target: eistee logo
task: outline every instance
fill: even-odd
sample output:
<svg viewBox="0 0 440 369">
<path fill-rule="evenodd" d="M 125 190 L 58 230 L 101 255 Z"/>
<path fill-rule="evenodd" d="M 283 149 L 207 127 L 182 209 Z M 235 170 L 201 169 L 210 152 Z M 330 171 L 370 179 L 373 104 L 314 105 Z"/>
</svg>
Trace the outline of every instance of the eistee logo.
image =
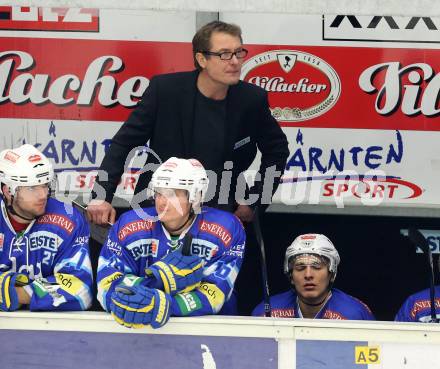
<svg viewBox="0 0 440 369">
<path fill-rule="evenodd" d="M 272 114 L 278 121 L 291 122 L 310 120 L 325 113 L 335 105 L 341 93 L 341 85 L 339 77 L 334 69 L 322 59 L 314 55 L 300 51 L 292 50 L 272 50 L 257 55 L 246 61 L 243 66 L 241 78 L 266 90 L 269 94 L 270 107 Z"/>
</svg>

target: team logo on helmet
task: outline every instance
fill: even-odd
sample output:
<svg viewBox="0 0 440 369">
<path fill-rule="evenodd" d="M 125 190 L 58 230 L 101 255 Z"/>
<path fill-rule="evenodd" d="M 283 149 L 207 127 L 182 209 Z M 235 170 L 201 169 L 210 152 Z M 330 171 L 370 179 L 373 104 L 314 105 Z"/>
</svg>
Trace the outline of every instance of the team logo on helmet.
<svg viewBox="0 0 440 369">
<path fill-rule="evenodd" d="M 192 165 L 192 166 L 200 168 L 203 168 L 202 164 L 196 159 L 188 159 L 188 160 Z"/>
<path fill-rule="evenodd" d="M 20 155 L 17 154 L 11 151 L 9 151 L 5 154 L 4 159 L 10 161 L 14 163 L 20 158 Z"/>
<path fill-rule="evenodd" d="M 308 235 L 304 235 L 300 236 L 301 240 L 312 240 L 316 239 L 316 235 L 312 234 Z"/>
<path fill-rule="evenodd" d="M 169 160 L 167 161 L 166 162 L 162 164 L 164 168 L 176 168 L 178 164 L 175 162 Z"/>
<path fill-rule="evenodd" d="M 35 162 L 41 161 L 41 156 L 36 154 L 34 155 L 32 155 L 28 157 L 28 161 L 32 163 Z"/>
</svg>

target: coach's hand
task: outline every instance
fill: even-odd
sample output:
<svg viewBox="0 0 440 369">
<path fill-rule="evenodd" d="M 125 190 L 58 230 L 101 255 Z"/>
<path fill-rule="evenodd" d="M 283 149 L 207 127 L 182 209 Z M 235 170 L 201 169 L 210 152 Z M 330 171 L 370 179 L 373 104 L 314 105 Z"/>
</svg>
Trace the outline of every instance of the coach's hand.
<svg viewBox="0 0 440 369">
<path fill-rule="evenodd" d="M 87 216 L 89 221 L 96 224 L 101 225 L 109 225 L 107 223 L 114 224 L 116 216 L 116 211 L 111 204 L 105 201 L 101 200 L 94 199 L 88 204 L 87 209 Z"/>
<path fill-rule="evenodd" d="M 152 278 L 154 277 L 164 291 L 168 294 L 174 295 L 181 292 L 188 292 L 199 286 L 203 275 L 203 261 L 199 256 L 193 255 L 183 255 L 180 248 L 175 251 L 170 253 L 159 261 L 155 263 L 145 270 L 146 275 Z"/>
<path fill-rule="evenodd" d="M 111 296 L 110 309 L 113 318 L 120 324 L 130 328 L 141 328 L 149 325 L 153 328 L 159 328 L 166 324 L 170 316 L 170 309 L 171 297 L 162 291 L 139 285 L 137 286 L 129 286 L 117 287 Z"/>
<path fill-rule="evenodd" d="M 29 278 L 25 275 L 8 271 L 0 273 L 0 311 L 13 311 L 17 310 L 20 306 L 17 292 L 15 286 L 23 286 L 29 283 Z"/>
</svg>

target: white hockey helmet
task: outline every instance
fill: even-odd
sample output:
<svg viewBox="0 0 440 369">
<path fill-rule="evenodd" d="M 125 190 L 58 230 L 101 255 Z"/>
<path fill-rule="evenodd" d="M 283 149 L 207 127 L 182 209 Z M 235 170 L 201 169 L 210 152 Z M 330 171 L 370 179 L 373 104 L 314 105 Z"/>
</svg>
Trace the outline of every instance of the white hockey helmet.
<svg viewBox="0 0 440 369">
<path fill-rule="evenodd" d="M 153 174 L 151 181 L 149 185 L 150 196 L 154 196 L 154 192 L 158 188 L 180 189 L 188 191 L 188 198 L 190 203 L 196 206 L 203 202 L 208 189 L 209 180 L 206 171 L 200 162 L 195 159 L 183 159 L 174 157 L 173 156 L 159 166 Z"/>
<path fill-rule="evenodd" d="M 324 235 L 320 234 L 304 234 L 299 236 L 298 236 L 286 250 L 284 265 L 284 271 L 286 275 L 290 275 L 289 262 L 295 257 L 304 254 L 310 254 L 322 256 L 328 259 L 329 263 L 329 272 L 332 273 L 332 281 L 334 281 L 340 261 L 340 257 L 332 242 Z"/>
<path fill-rule="evenodd" d="M 7 185 L 12 195 L 15 195 L 17 187 L 24 186 L 35 186 L 50 183 L 54 177 L 54 173 L 52 165 L 48 159 L 37 149 L 33 145 L 25 144 L 17 148 L 3 150 L 0 154 L 0 183 L 3 183 Z"/>
</svg>

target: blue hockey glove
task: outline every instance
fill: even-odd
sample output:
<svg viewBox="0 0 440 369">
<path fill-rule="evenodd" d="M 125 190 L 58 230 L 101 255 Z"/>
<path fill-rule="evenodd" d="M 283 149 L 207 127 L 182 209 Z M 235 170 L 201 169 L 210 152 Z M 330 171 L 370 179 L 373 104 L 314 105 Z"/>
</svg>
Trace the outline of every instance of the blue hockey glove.
<svg viewBox="0 0 440 369">
<path fill-rule="evenodd" d="M 150 324 L 152 328 L 160 328 L 168 321 L 170 314 L 171 297 L 162 291 L 156 289 L 152 289 L 141 285 L 133 286 L 122 285 L 117 287 L 111 296 L 110 310 L 113 317 L 119 324 L 131 328 L 141 328 Z"/>
<path fill-rule="evenodd" d="M 117 285 L 116 289 L 118 289 L 122 290 L 123 287 L 132 287 L 142 285 L 147 286 L 147 282 L 145 278 L 136 276 L 132 274 L 128 274 L 123 276 L 124 277 L 120 279 L 120 283 Z"/>
<path fill-rule="evenodd" d="M 9 271 L 0 273 L 0 311 L 16 311 L 19 307 L 18 296 L 16 291 L 15 286 L 22 286 L 28 284 L 29 280 L 27 276 L 23 274 L 20 274 Z"/>
<path fill-rule="evenodd" d="M 203 275 L 203 261 L 199 256 L 191 255 L 183 255 L 180 249 L 167 255 L 159 261 L 155 263 L 145 270 L 146 275 L 152 278 L 154 277 L 159 284 L 161 288 L 163 287 L 164 292 L 173 296 L 174 295 L 181 292 L 188 292 L 199 286 Z"/>
</svg>

